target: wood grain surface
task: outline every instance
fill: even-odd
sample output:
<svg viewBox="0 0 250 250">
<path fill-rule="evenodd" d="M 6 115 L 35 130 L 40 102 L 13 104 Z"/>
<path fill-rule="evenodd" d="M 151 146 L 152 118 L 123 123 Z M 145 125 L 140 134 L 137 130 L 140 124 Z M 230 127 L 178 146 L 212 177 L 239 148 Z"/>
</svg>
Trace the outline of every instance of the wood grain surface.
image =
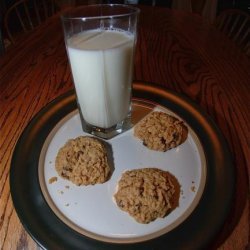
<svg viewBox="0 0 250 250">
<path fill-rule="evenodd" d="M 175 11 L 164 8 L 152 7 L 141 7 L 142 11 L 140 17 L 137 50 L 135 61 L 134 79 L 154 83 L 183 94 L 195 101 L 212 117 L 224 135 L 231 149 L 236 169 L 236 191 L 230 215 L 221 231 L 207 249 L 239 250 L 249 248 L 249 214 L 250 140 L 249 129 L 250 111 L 250 61 L 236 45 L 197 15 L 182 11 Z M 59 14 L 48 20 L 24 40 L 17 44 L 15 48 L 9 49 L 0 59 L 0 249 L 37 249 L 37 245 L 26 232 L 21 224 L 13 207 L 10 193 L 9 178 L 10 162 L 15 145 L 21 133 L 35 114 L 43 107 L 55 98 L 73 88 L 70 71 L 65 49 Z"/>
</svg>

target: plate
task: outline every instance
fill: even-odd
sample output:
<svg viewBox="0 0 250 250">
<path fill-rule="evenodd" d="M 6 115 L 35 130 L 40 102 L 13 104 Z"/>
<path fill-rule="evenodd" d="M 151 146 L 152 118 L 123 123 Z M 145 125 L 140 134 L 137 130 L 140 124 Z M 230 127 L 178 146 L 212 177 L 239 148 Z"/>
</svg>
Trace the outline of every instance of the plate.
<svg viewBox="0 0 250 250">
<path fill-rule="evenodd" d="M 133 109 L 132 116 L 134 124 L 152 110 L 157 109 L 176 116 L 183 120 L 189 128 L 189 135 L 185 143 L 167 152 L 153 152 L 142 145 L 140 141 L 134 138 L 132 129 L 106 142 L 112 149 L 114 161 L 114 170 L 109 181 L 103 184 L 84 187 L 78 187 L 66 180 L 60 178 L 54 183 L 49 182 L 50 178 L 57 176 L 54 166 L 54 161 L 58 150 L 68 139 L 83 135 L 78 114 L 74 92 L 72 91 L 56 99 L 39 112 L 29 124 L 19 139 L 14 152 L 11 164 L 10 181 L 11 193 L 14 205 L 18 215 L 25 228 L 39 245 L 47 249 L 163 249 L 167 246 L 171 249 L 186 248 L 199 248 L 209 245 L 223 225 L 230 209 L 235 187 L 234 172 L 231 156 L 226 143 L 222 135 L 210 118 L 196 105 L 188 99 L 180 95 L 154 85 L 136 82 L 133 86 Z M 181 192 L 179 206 L 167 216 L 145 225 L 137 223 L 129 215 L 118 208 L 112 198 L 116 190 L 117 183 L 123 171 L 128 169 L 141 168 L 146 166 L 157 167 L 168 171 L 175 175 L 181 184 Z"/>
<path fill-rule="evenodd" d="M 103 141 L 109 151 L 110 164 L 113 169 L 111 177 L 108 181 L 103 184 L 92 185 L 88 186 L 77 186 L 66 180 L 59 177 L 55 169 L 55 161 L 57 153 L 62 146 L 70 139 L 80 136 L 90 136 L 83 132 L 81 127 L 80 116 L 77 110 L 67 115 L 54 127 L 45 141 L 40 154 L 38 170 L 39 176 L 39 180 L 42 192 L 48 204 L 55 214 L 66 224 L 73 229 L 82 234 L 97 240 L 113 243 L 135 243 L 148 240 L 165 234 L 183 222 L 191 213 L 198 203 L 202 195 L 206 180 L 206 165 L 205 154 L 198 138 L 190 127 L 188 128 L 189 132 L 187 140 L 181 145 L 173 149 L 166 152 L 159 152 L 151 150 L 144 146 L 141 141 L 135 138 L 131 129 L 122 134 L 107 141 Z M 117 184 L 123 172 L 134 169 L 144 168 L 147 167 L 156 167 L 169 172 L 177 178 L 181 187 L 181 193 L 178 207 L 163 219 L 158 219 L 148 224 L 140 224 L 119 209 L 114 200 L 113 196 L 117 189 Z M 143 100 L 133 99 L 132 106 L 132 123 L 135 124 L 143 117 L 154 111 L 160 111 L 174 115 L 171 111 L 160 106 L 156 106 L 150 102 Z M 52 184 L 49 180 L 57 178 Z"/>
</svg>

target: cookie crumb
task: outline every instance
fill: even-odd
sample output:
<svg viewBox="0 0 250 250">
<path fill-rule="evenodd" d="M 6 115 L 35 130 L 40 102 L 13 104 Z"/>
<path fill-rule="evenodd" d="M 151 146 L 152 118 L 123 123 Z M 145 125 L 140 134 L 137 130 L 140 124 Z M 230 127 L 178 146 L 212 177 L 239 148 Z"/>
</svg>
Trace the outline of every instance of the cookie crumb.
<svg viewBox="0 0 250 250">
<path fill-rule="evenodd" d="M 49 180 L 49 184 L 51 184 L 57 181 L 58 179 L 58 178 L 54 176 L 55 177 L 51 177 Z"/>
</svg>

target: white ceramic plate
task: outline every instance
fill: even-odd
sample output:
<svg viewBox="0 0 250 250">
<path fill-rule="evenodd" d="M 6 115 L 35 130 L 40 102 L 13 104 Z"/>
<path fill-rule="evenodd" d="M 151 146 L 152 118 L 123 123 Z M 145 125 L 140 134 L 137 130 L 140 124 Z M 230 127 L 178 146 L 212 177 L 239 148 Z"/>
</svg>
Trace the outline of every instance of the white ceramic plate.
<svg viewBox="0 0 250 250">
<path fill-rule="evenodd" d="M 82 234 L 98 240 L 120 243 L 145 241 L 156 237 L 166 233 L 174 228 L 186 219 L 197 205 L 203 192 L 206 179 L 206 164 L 204 151 L 197 137 L 190 127 L 187 140 L 181 145 L 166 152 L 159 152 L 151 150 L 144 146 L 141 141 L 133 136 L 133 128 L 105 142 L 111 146 L 114 165 L 114 170 L 111 177 L 106 183 L 87 186 L 77 186 L 69 181 L 62 178 L 58 175 L 55 169 L 55 159 L 58 151 L 68 140 L 82 135 L 90 136 L 82 131 L 80 117 L 78 111 L 73 111 L 60 121 L 51 132 L 44 144 L 39 162 L 39 179 L 43 194 L 47 202 L 55 214 L 65 223 L 73 229 Z M 114 200 L 113 196 L 116 191 L 117 184 L 123 172 L 127 170 L 136 169 L 146 167 L 155 167 L 172 173 L 178 180 L 181 186 L 181 193 L 179 201 L 179 206 L 164 218 L 160 218 L 148 224 L 141 224 L 137 222 L 125 212 L 119 209 Z M 133 106 L 132 119 L 136 122 L 153 110 L 160 110 L 175 115 L 163 107 L 159 106 L 155 107 L 150 103 L 143 102 L 138 100 L 133 102 Z M 57 181 L 50 183 L 50 179 L 57 176 Z"/>
</svg>

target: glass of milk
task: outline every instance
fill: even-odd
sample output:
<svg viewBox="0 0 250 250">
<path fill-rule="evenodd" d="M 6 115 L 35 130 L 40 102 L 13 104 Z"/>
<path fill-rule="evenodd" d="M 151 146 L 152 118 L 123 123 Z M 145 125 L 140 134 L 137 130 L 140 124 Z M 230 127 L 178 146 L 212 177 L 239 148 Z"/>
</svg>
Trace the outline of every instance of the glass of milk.
<svg viewBox="0 0 250 250">
<path fill-rule="evenodd" d="M 83 131 L 105 139 L 109 139 L 116 135 L 121 133 L 130 128 L 131 98 L 131 93 L 133 74 L 135 48 L 137 32 L 137 21 L 139 13 L 139 9 L 132 6 L 122 5 L 106 5 L 101 4 L 78 7 L 69 10 L 62 15 L 62 21 L 64 32 L 65 42 L 73 80 L 76 92 L 78 105 L 82 123 Z"/>
</svg>

